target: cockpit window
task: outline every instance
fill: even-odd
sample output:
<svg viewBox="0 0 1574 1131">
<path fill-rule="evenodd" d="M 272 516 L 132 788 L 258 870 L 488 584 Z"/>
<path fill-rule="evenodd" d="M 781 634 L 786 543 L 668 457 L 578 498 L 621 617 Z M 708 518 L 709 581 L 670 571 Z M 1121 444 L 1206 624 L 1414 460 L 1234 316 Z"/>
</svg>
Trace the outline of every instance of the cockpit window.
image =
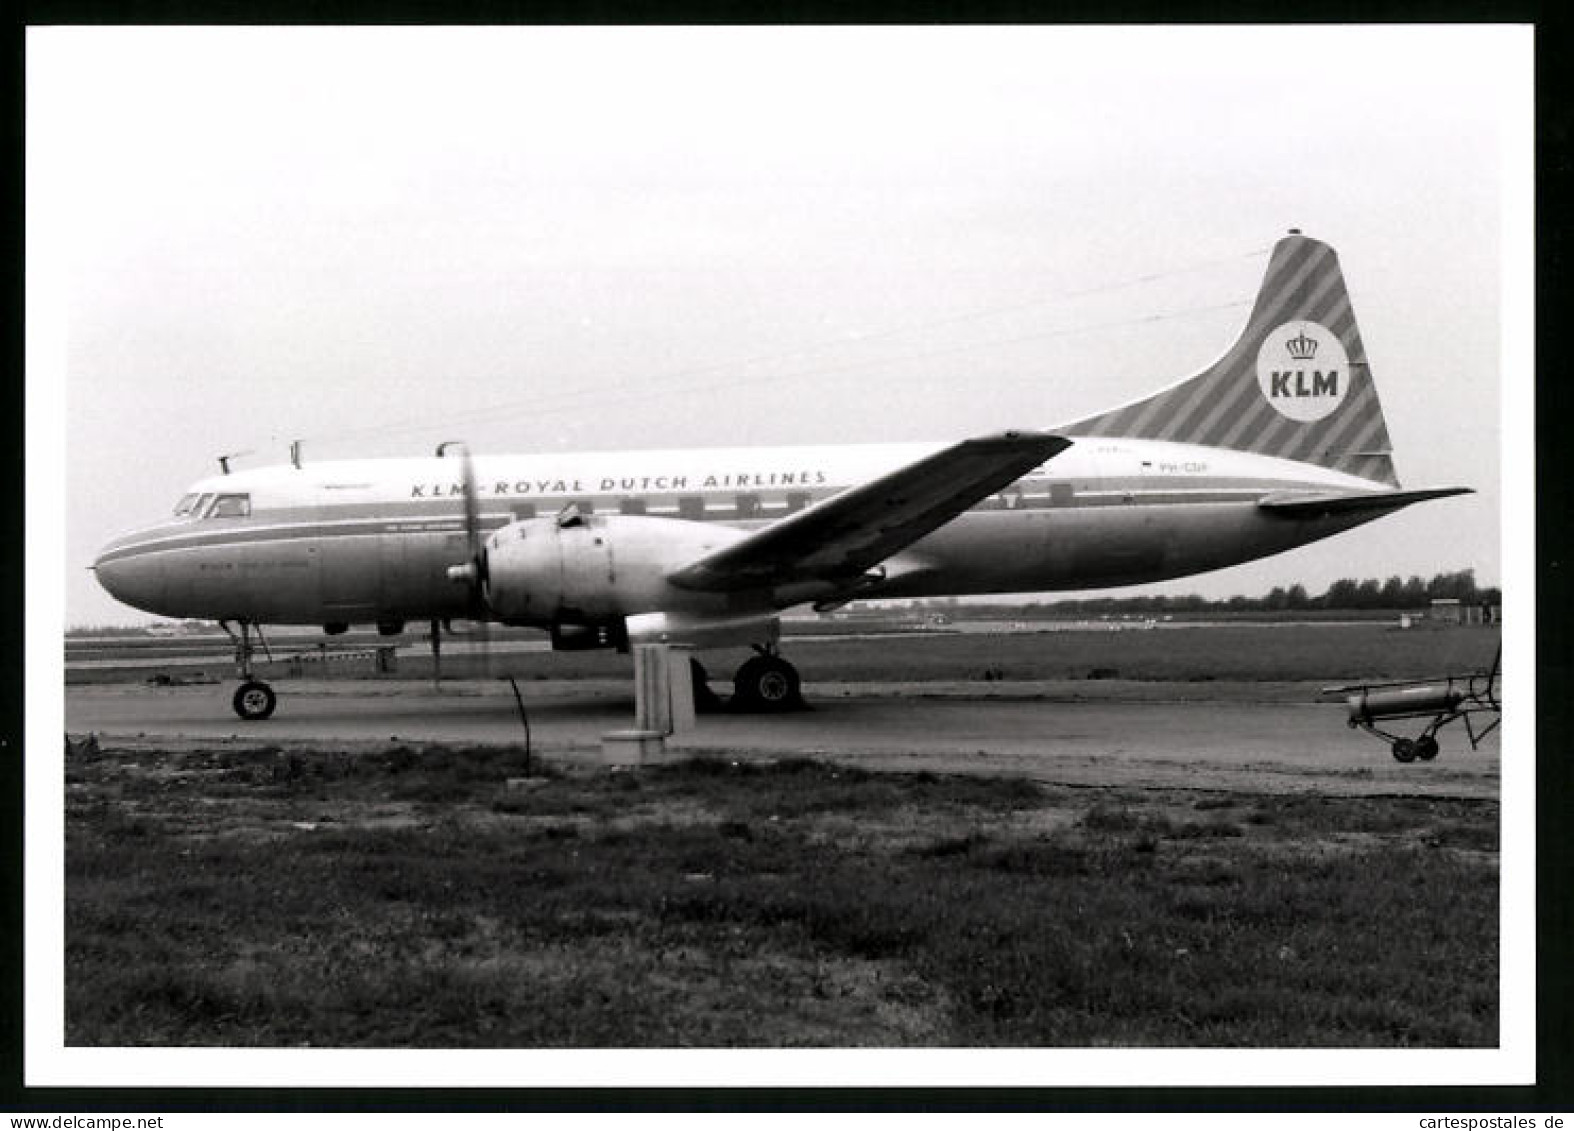
<svg viewBox="0 0 1574 1131">
<path fill-rule="evenodd" d="M 195 510 L 195 504 L 198 498 L 197 493 L 188 493 L 181 497 L 174 510 L 174 517 L 181 517 L 189 515 Z"/>
<path fill-rule="evenodd" d="M 251 509 L 249 494 L 221 494 L 217 498 L 207 517 L 246 517 L 250 515 Z"/>
<path fill-rule="evenodd" d="M 191 515 L 195 518 L 200 518 L 204 517 L 207 510 L 214 497 L 214 493 L 203 493 L 196 499 L 191 508 Z"/>
</svg>

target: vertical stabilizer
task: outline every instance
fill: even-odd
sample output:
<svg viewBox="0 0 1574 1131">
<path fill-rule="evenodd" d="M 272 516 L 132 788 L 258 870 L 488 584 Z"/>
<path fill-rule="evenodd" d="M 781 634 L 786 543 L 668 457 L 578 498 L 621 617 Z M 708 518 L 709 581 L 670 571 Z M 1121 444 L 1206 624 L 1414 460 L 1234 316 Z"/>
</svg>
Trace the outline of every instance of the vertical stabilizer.
<svg viewBox="0 0 1574 1131">
<path fill-rule="evenodd" d="M 1390 439 L 1338 259 L 1331 246 L 1293 231 L 1276 245 L 1247 325 L 1237 342 L 1208 369 L 1143 400 L 1086 419 L 1062 429 L 1072 436 L 1117 436 L 1214 446 L 1312 463 L 1397 487 Z"/>
</svg>

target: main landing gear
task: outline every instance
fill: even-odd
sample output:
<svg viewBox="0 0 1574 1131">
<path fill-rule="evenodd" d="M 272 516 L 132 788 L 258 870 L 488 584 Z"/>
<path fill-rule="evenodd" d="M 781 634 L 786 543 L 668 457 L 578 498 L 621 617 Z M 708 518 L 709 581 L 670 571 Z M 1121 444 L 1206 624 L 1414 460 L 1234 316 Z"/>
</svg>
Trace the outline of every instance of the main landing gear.
<svg viewBox="0 0 1574 1131">
<path fill-rule="evenodd" d="M 734 676 L 734 695 L 730 703 L 734 710 L 767 713 L 800 709 L 805 706 L 801 693 L 801 680 L 796 668 L 778 654 L 773 647 L 757 647 L 757 653 L 738 668 Z"/>
<path fill-rule="evenodd" d="M 227 621 L 219 621 L 220 626 L 236 644 L 236 662 L 239 674 L 243 681 L 232 697 L 232 708 L 243 721 L 260 721 L 271 716 L 277 704 L 277 696 L 268 684 L 253 677 L 251 659 L 253 647 L 250 622 L 243 620 L 237 622 L 240 630 L 238 637 Z M 258 626 L 257 639 L 267 650 L 267 645 Z"/>
<path fill-rule="evenodd" d="M 769 648 L 757 647 L 758 654 L 743 663 L 734 675 L 734 692 L 730 699 L 724 699 L 711 689 L 707 669 L 696 659 L 689 659 L 695 708 L 699 714 L 712 714 L 728 710 L 736 712 L 769 713 L 802 709 L 806 706 L 801 695 L 801 681 L 796 668 Z"/>
</svg>

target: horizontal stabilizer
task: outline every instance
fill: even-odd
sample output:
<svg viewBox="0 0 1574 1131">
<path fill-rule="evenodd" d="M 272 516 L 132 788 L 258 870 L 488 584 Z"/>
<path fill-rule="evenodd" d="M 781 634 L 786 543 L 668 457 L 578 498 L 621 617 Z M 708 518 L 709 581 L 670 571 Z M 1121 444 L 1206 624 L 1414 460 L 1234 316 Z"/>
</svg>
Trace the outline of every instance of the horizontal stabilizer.
<svg viewBox="0 0 1574 1131">
<path fill-rule="evenodd" d="M 805 510 L 789 516 L 668 575 L 670 582 L 684 589 L 718 592 L 738 591 L 812 580 L 839 582 L 854 578 L 947 522 L 983 498 L 1015 481 L 1071 445 L 1069 439 L 1044 433 L 1012 432 L 967 440 L 872 481 L 841 492 Z"/>
<path fill-rule="evenodd" d="M 1258 507 L 1271 513 L 1293 518 L 1309 518 L 1366 511 L 1391 511 L 1419 502 L 1474 492 L 1470 487 L 1449 487 L 1416 490 L 1380 491 L 1342 491 L 1320 492 L 1288 491 L 1271 493 L 1258 500 Z"/>
</svg>

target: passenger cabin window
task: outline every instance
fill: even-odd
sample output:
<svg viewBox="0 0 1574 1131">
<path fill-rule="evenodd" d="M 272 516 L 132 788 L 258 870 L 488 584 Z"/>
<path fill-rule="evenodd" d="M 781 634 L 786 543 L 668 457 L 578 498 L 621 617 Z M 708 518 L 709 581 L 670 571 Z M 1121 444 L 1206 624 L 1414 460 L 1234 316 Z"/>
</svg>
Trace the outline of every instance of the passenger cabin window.
<svg viewBox="0 0 1574 1131">
<path fill-rule="evenodd" d="M 533 519 L 537 517 L 537 509 L 535 503 L 515 503 L 511 509 L 512 516 L 516 521 Z"/>
<path fill-rule="evenodd" d="M 621 514 L 628 515 L 643 515 L 647 513 L 647 505 L 646 500 L 638 498 L 625 498 L 620 501 L 619 509 Z"/>
<path fill-rule="evenodd" d="M 786 505 L 788 512 L 795 512 L 803 509 L 809 504 L 810 496 L 807 492 L 789 492 L 786 497 Z"/>
<path fill-rule="evenodd" d="M 213 518 L 230 517 L 248 517 L 251 513 L 251 507 L 249 495 L 243 494 L 221 494 L 217 498 L 208 516 Z"/>
<path fill-rule="evenodd" d="M 741 494 L 736 497 L 736 516 L 741 519 L 756 518 L 761 512 L 761 501 L 759 496 L 755 494 Z"/>
<path fill-rule="evenodd" d="M 193 512 L 196 503 L 198 499 L 197 493 L 189 493 L 181 497 L 173 512 L 175 517 L 181 517 L 189 515 Z"/>
<path fill-rule="evenodd" d="M 705 510 L 703 498 L 698 496 L 682 496 L 678 501 L 680 517 L 684 519 L 700 521 L 705 519 Z"/>
</svg>

